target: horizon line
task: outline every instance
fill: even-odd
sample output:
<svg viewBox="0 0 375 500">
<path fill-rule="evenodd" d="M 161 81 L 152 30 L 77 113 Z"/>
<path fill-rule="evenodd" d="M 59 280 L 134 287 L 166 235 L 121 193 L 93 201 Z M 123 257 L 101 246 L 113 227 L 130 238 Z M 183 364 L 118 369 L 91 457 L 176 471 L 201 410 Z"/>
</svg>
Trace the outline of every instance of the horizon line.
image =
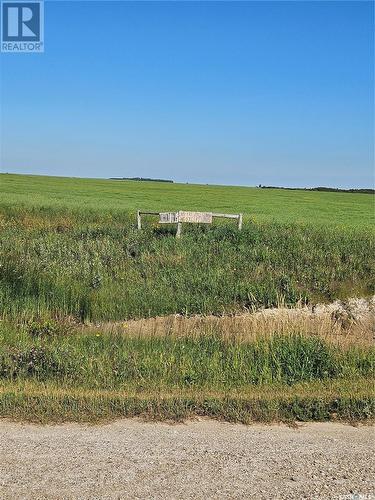
<svg viewBox="0 0 375 500">
<path fill-rule="evenodd" d="M 147 180 L 137 180 L 136 178 L 108 177 L 93 177 L 62 175 L 40 174 L 12 172 L 0 172 L 0 175 L 30 176 L 37 177 L 47 177 L 67 179 L 97 180 L 102 181 L 112 181 L 135 182 L 162 183 L 186 185 L 221 187 L 227 187 L 271 189 L 310 190 L 321 188 L 342 191 L 348 191 L 353 190 L 357 191 L 364 190 L 375 190 L 374 185 L 371 187 L 351 187 L 347 188 L 319 185 L 307 187 L 295 186 L 277 186 L 261 184 L 261 183 L 252 185 L 236 184 L 215 184 L 200 182 L 180 181 L 176 181 L 172 179 L 167 180 L 171 182 L 165 182 L 165 180 L 160 178 L 154 181 L 152 177 Z"/>
</svg>

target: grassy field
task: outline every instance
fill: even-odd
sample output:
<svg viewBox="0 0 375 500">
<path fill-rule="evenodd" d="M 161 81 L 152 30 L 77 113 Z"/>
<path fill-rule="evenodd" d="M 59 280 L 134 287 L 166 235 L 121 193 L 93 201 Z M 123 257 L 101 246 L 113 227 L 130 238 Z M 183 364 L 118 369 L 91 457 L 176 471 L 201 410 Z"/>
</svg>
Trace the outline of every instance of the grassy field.
<svg viewBox="0 0 375 500">
<path fill-rule="evenodd" d="M 114 220 L 96 218 L 88 220 L 41 212 L 20 216 L 3 216 L 0 237 L 0 316 L 29 320 L 35 317 L 60 317 L 71 316 L 80 321 L 118 320 L 176 313 L 185 314 L 220 314 L 288 304 L 325 302 L 352 296 L 370 295 L 374 291 L 375 279 L 374 265 L 375 241 L 370 231 L 344 228 L 340 231 L 322 227 L 269 223 L 247 224 L 240 233 L 228 224 L 213 228 L 197 227 L 186 229 L 180 241 L 174 237 L 175 229 L 161 228 L 150 224 L 141 232 L 134 229 L 132 220 L 126 217 Z"/>
<path fill-rule="evenodd" d="M 27 320 L 42 316 L 72 316 L 80 321 L 118 320 L 176 313 L 220 314 L 285 304 L 324 302 L 355 295 L 371 295 L 375 287 L 374 256 L 375 250 L 374 231 L 369 225 L 373 196 L 341 193 L 325 193 L 204 186 L 193 186 L 146 182 L 106 181 L 8 175 L 1 175 L 0 229 L 0 311 L 1 316 Z M 233 223 L 217 223 L 212 227 L 185 227 L 183 239 L 175 240 L 175 227 L 161 227 L 150 217 L 141 233 L 136 230 L 133 210 L 140 206 L 147 208 L 207 208 L 245 213 L 244 229 L 240 234 Z M 314 210 L 313 220 L 307 215 Z M 329 223 L 325 223 L 329 211 Z"/>
<path fill-rule="evenodd" d="M 1 174 L 0 187 L 0 416 L 38 420 L 93 420 L 124 415 L 142 415 L 153 418 L 183 418 L 198 414 L 246 422 L 253 420 L 329 419 L 368 420 L 374 417 L 373 398 L 374 353 L 370 343 L 361 338 L 361 330 L 350 317 L 342 321 L 334 315 L 317 327 L 316 320 L 288 325 L 270 321 L 266 327 L 256 323 L 243 323 L 241 332 L 236 319 L 223 319 L 221 326 L 204 317 L 199 320 L 211 328 L 193 328 L 183 334 L 173 328 L 151 336 L 147 328 L 131 335 L 126 328 L 108 327 L 105 323 L 179 313 L 187 317 L 194 314 L 232 315 L 280 305 L 291 307 L 373 294 L 375 289 L 373 209 L 373 195 L 311 192 L 139 182 L 73 179 Z M 141 232 L 135 229 L 135 209 L 189 209 L 245 213 L 243 231 L 239 233 L 231 222 L 217 223 L 211 227 L 186 227 L 181 240 L 174 237 L 175 228 L 161 227 L 150 217 Z M 353 339 L 349 342 L 332 342 L 333 338 Z"/>
<path fill-rule="evenodd" d="M 193 210 L 243 213 L 254 221 L 297 222 L 328 225 L 340 225 L 356 228 L 373 226 L 374 196 L 361 194 L 333 193 L 275 190 L 241 187 L 177 184 L 150 182 L 123 181 L 0 174 L 1 209 L 16 209 L 22 208 L 27 211 L 37 208 L 70 211 L 77 211 L 81 213 L 92 212 L 103 214 L 117 214 L 134 213 L 138 209 L 162 211 L 175 210 Z"/>
</svg>

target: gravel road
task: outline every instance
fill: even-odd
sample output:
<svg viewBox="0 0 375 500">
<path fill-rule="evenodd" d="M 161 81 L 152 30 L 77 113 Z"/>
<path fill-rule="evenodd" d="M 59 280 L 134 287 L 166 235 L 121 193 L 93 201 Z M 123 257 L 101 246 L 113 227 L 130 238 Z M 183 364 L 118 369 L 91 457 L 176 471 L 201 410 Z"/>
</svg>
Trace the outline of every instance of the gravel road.
<svg viewBox="0 0 375 500">
<path fill-rule="evenodd" d="M 307 424 L 294 428 L 281 425 L 256 425 L 248 426 L 203 420 L 182 424 L 146 423 L 133 419 L 95 426 L 72 424 L 49 426 L 14 423 L 2 420 L 0 427 L 0 499 L 7 499 L 188 499 L 227 499 L 244 498 L 269 499 L 334 498 L 342 500 L 375 500 L 374 487 L 374 427 L 355 427 L 333 423 L 321 423 Z"/>
</svg>

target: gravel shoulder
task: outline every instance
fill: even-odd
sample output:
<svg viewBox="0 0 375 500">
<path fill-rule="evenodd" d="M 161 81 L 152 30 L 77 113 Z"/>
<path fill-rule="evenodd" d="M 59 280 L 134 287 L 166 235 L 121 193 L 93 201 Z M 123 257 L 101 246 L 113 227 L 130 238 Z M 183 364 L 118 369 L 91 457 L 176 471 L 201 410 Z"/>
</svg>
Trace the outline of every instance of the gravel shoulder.
<svg viewBox="0 0 375 500">
<path fill-rule="evenodd" d="M 192 421 L 184 424 L 147 423 L 132 418 L 103 425 L 86 425 L 70 424 L 46 426 L 16 423 L 5 420 L 0 421 L 0 499 L 126 499 L 177 499 L 238 498 L 275 499 L 326 498 L 367 500 L 375 498 L 374 478 L 375 468 L 374 453 L 375 438 L 374 427 L 366 426 L 355 427 L 336 423 L 309 423 L 293 428 L 282 425 L 257 425 L 247 426 L 207 420 Z"/>
</svg>

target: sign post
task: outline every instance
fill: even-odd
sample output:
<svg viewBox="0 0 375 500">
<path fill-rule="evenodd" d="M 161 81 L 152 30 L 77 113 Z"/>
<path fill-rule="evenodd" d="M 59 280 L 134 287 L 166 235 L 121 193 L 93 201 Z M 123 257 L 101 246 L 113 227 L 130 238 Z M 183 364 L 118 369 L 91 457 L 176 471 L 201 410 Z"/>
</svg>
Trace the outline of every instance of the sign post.
<svg viewBox="0 0 375 500">
<path fill-rule="evenodd" d="M 141 215 L 155 215 L 159 216 L 159 224 L 177 224 L 177 229 L 176 236 L 178 239 L 181 235 L 182 229 L 182 223 L 189 223 L 212 224 L 214 218 L 226 218 L 238 220 L 238 229 L 240 232 L 242 228 L 243 218 L 242 213 L 238 214 L 230 214 L 206 212 L 183 211 L 171 212 L 154 212 L 137 210 L 137 227 L 139 231 L 142 228 Z"/>
</svg>

